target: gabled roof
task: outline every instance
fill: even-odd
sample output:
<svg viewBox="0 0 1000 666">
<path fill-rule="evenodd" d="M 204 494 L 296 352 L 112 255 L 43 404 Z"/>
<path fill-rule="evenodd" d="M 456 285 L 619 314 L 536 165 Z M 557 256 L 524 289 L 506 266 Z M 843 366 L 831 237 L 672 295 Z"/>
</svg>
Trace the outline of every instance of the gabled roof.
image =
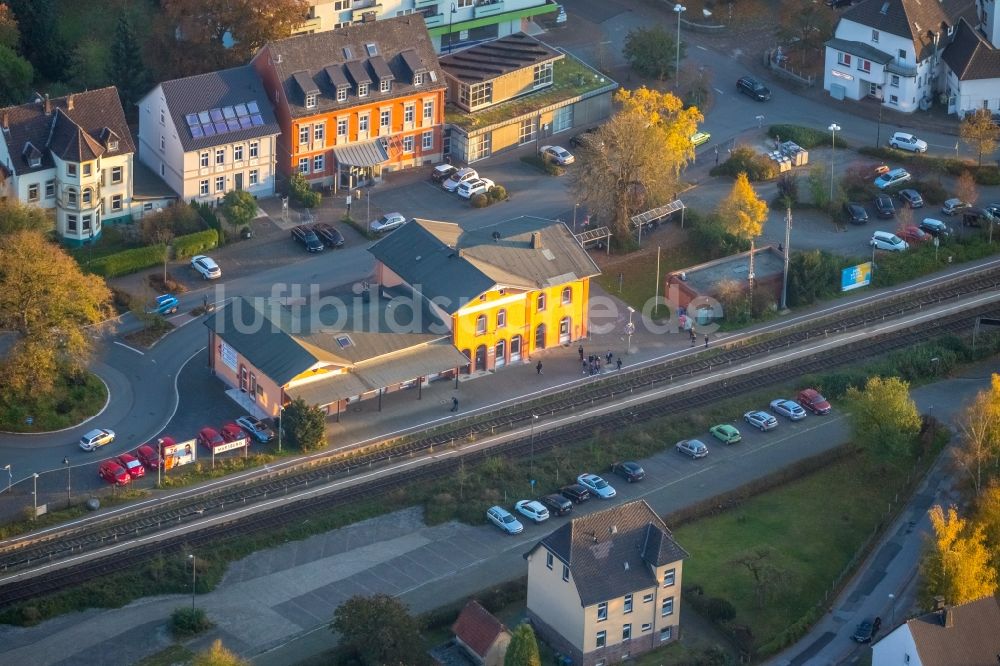
<svg viewBox="0 0 1000 666">
<path fill-rule="evenodd" d="M 673 538 L 667 526 L 644 500 L 638 500 L 573 519 L 542 539 L 526 556 L 532 554 L 540 547 L 545 548 L 569 567 L 582 605 L 585 607 L 659 584 L 651 567 L 658 567 L 685 559 L 689 555 Z"/>
<path fill-rule="evenodd" d="M 996 664 L 1000 653 L 1000 597 L 990 596 L 979 600 L 922 615 L 906 622 L 918 652 L 920 663 L 926 666 L 955 666 Z M 945 616 L 950 613 L 951 626 L 946 626 Z"/>
<path fill-rule="evenodd" d="M 454 313 L 468 302 L 496 286 L 535 290 L 598 275 L 600 270 L 563 222 L 524 216 L 494 225 L 473 230 L 464 230 L 456 224 L 422 219 L 413 219 L 369 248 L 375 258 L 447 312 Z"/>
<path fill-rule="evenodd" d="M 509 632 L 505 625 L 501 622 L 474 599 L 470 599 L 461 612 L 452 627 L 452 632 L 480 658 L 485 658 L 489 649 L 501 634 Z"/>
<path fill-rule="evenodd" d="M 185 152 L 194 151 L 219 145 L 280 134 L 280 130 L 270 103 L 256 72 L 248 65 L 162 82 L 160 86 L 178 137 Z M 213 110 L 238 107 L 242 109 L 251 102 L 255 103 L 261 123 L 238 129 L 208 136 L 193 137 L 187 117 L 192 114 L 208 114 Z M 247 108 L 243 115 L 252 119 L 252 115 Z M 158 94 L 155 88 L 149 95 Z M 159 122 L 156 120 L 140 121 L 143 122 Z"/>
<path fill-rule="evenodd" d="M 15 174 L 25 174 L 54 168 L 53 154 L 64 160 L 78 162 L 92 160 L 99 156 L 114 156 L 132 153 L 135 149 L 116 88 L 106 88 L 76 93 L 63 97 L 0 109 L 0 123 L 5 129 L 1 132 L 12 161 L 11 167 Z M 38 167 L 30 166 L 31 147 L 38 151 L 42 161 Z M 113 150 L 107 139 L 112 133 L 118 137 L 118 146 Z"/>
<path fill-rule="evenodd" d="M 951 42 L 944 51 L 942 58 L 946 65 L 953 71 L 960 81 L 988 79 L 1000 79 L 1000 49 L 996 48 L 987 40 L 962 17 Z"/>
<path fill-rule="evenodd" d="M 416 14 L 354 24 L 329 31 L 295 36 L 267 43 L 254 59 L 267 58 L 277 74 L 290 114 L 294 118 L 311 116 L 342 108 L 349 108 L 360 103 L 370 103 L 444 89 L 445 85 L 423 16 Z M 356 87 L 350 89 L 346 101 L 337 102 L 334 80 L 340 80 L 340 75 L 330 72 L 339 69 L 354 86 L 359 83 L 371 83 L 390 76 L 393 81 L 390 92 L 382 93 L 375 84 L 364 98 L 358 98 Z M 303 73 L 319 91 L 315 108 L 305 109 L 301 78 L 297 73 Z M 414 67 L 426 72 L 421 86 L 413 86 Z"/>
<path fill-rule="evenodd" d="M 826 46 L 845 53 L 849 53 L 882 65 L 892 62 L 894 60 L 894 56 L 874 47 L 869 44 L 857 41 L 832 38 L 825 43 Z"/>
<path fill-rule="evenodd" d="M 538 64 L 563 58 L 563 54 L 534 38 L 522 33 L 516 33 L 498 39 L 485 42 L 440 58 L 441 66 L 449 76 L 464 82 L 471 82 L 491 80 L 508 73 Z"/>
<path fill-rule="evenodd" d="M 940 47 L 944 48 L 947 43 L 947 26 L 957 26 L 960 17 L 975 11 L 975 0 L 865 0 L 845 11 L 841 20 L 849 20 L 876 30 L 908 39 L 913 41 L 917 59 L 922 60 L 931 54 L 934 48 L 934 34 L 940 34 Z"/>
</svg>

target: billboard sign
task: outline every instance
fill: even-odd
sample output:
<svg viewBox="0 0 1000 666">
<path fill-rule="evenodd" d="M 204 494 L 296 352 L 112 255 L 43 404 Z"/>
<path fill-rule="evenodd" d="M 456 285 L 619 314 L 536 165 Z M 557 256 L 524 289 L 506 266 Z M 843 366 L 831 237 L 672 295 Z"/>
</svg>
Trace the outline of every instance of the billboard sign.
<svg viewBox="0 0 1000 666">
<path fill-rule="evenodd" d="M 184 442 L 176 443 L 170 438 L 163 438 L 161 441 L 161 454 L 163 461 L 164 470 L 169 470 L 175 467 L 191 463 L 196 462 L 197 458 L 197 452 L 196 441 L 192 439 Z"/>
<path fill-rule="evenodd" d="M 846 292 L 861 287 L 867 286 L 871 283 L 872 271 L 872 262 L 866 262 L 861 264 L 843 269 L 841 280 L 841 291 Z"/>
</svg>

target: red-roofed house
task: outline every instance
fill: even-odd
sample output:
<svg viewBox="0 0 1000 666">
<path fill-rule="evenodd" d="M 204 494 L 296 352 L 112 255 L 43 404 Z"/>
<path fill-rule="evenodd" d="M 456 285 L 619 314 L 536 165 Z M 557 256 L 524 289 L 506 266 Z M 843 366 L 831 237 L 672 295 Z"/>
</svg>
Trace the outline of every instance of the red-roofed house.
<svg viewBox="0 0 1000 666">
<path fill-rule="evenodd" d="M 511 636 L 506 626 L 476 601 L 472 599 L 463 608 L 452 628 L 458 643 L 466 650 L 476 663 L 485 666 L 502 666 Z"/>
</svg>

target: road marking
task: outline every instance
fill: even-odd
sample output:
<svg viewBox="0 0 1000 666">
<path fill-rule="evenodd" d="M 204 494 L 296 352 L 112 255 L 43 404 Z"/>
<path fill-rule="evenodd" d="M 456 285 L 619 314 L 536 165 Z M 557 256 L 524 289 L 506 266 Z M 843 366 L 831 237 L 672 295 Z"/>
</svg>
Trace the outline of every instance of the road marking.
<svg viewBox="0 0 1000 666">
<path fill-rule="evenodd" d="M 718 88 L 714 88 L 712 89 L 720 95 L 724 95 L 725 94 L 724 91 Z"/>
<path fill-rule="evenodd" d="M 130 350 L 140 355 L 144 355 L 144 352 L 141 351 L 122 342 L 115 340 L 114 343 L 115 344 Z"/>
<path fill-rule="evenodd" d="M 705 47 L 700 45 L 696 45 L 696 49 L 697 48 L 701 50 L 706 51 L 709 50 Z"/>
</svg>

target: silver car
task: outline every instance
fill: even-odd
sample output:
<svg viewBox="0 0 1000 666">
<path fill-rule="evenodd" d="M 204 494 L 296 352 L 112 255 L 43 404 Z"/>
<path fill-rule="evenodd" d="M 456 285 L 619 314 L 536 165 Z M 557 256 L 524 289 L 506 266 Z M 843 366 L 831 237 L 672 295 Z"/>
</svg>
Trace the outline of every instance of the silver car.
<svg viewBox="0 0 1000 666">
<path fill-rule="evenodd" d="M 687 455 L 694 459 L 702 458 L 708 455 L 708 448 L 704 443 L 696 439 L 687 439 L 679 441 L 676 445 L 676 450 L 680 453 Z"/>
<path fill-rule="evenodd" d="M 778 427 L 778 420 L 772 415 L 766 412 L 758 410 L 754 410 L 744 414 L 744 420 L 752 426 L 762 431 L 768 431 Z"/>
<path fill-rule="evenodd" d="M 793 421 L 804 419 L 807 415 L 806 411 L 796 402 L 788 399 L 776 399 L 769 404 L 772 411 Z"/>
<path fill-rule="evenodd" d="M 79 443 L 81 449 L 85 451 L 94 451 L 98 448 L 106 445 L 112 442 L 115 438 L 115 432 L 109 429 L 94 429 L 82 436 Z"/>
<path fill-rule="evenodd" d="M 502 507 L 494 506 L 487 510 L 487 519 L 507 534 L 517 534 L 523 531 L 523 526 L 512 514 Z"/>
</svg>

